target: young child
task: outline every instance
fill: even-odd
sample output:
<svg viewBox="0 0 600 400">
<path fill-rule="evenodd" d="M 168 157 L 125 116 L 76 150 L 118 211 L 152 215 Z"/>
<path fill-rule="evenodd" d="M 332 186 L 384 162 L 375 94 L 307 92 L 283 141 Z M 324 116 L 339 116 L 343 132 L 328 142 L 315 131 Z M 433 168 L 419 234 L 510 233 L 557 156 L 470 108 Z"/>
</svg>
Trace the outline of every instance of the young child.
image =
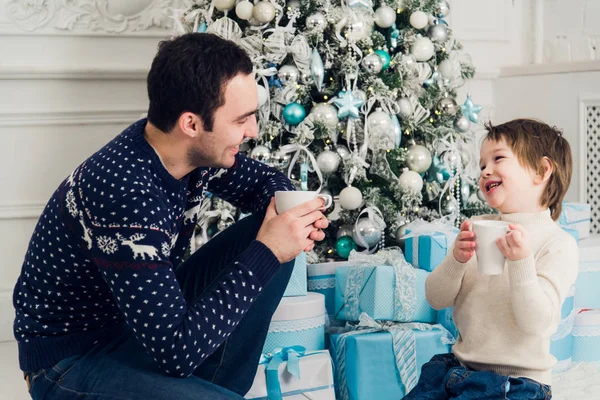
<svg viewBox="0 0 600 400">
<path fill-rule="evenodd" d="M 495 242 L 507 261 L 502 275 L 480 275 L 477 266 L 475 234 L 471 231 L 472 221 L 463 222 L 453 250 L 429 276 L 426 283 L 426 299 L 434 309 L 441 309 L 454 306 L 453 316 L 459 335 L 451 353 L 436 355 L 423 366 L 419 383 L 404 399 L 551 399 L 551 371 L 557 360 L 549 353 L 551 337 L 558 327 L 563 300 L 576 279 L 578 271 L 578 248 L 574 239 L 555 223 L 561 212 L 561 203 L 570 183 L 572 172 L 572 157 L 569 144 L 560 131 L 540 122 L 520 118 L 498 126 L 486 125 L 488 132 L 482 144 L 480 155 L 481 174 L 479 186 L 490 206 L 499 211 L 499 215 L 480 216 L 472 219 L 500 220 L 509 222 L 510 231 Z"/>
</svg>

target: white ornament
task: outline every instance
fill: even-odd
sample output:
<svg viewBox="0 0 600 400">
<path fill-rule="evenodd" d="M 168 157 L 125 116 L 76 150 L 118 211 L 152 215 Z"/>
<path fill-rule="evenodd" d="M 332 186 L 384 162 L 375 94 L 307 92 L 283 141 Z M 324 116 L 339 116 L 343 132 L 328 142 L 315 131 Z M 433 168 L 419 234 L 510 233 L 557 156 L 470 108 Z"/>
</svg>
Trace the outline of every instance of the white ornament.
<svg viewBox="0 0 600 400">
<path fill-rule="evenodd" d="M 298 82 L 300 74 L 298 68 L 292 65 L 282 65 L 278 71 L 278 76 L 284 85 Z"/>
<path fill-rule="evenodd" d="M 341 191 L 339 195 L 339 199 L 340 205 L 343 209 L 348 210 L 353 210 L 357 209 L 361 206 L 363 202 L 363 198 L 362 194 L 359 189 L 352 186 L 348 186 Z"/>
<path fill-rule="evenodd" d="M 235 0 L 213 0 L 213 4 L 216 9 L 220 11 L 227 11 L 233 9 L 235 5 Z"/>
<path fill-rule="evenodd" d="M 412 27 L 416 29 L 422 29 L 428 26 L 429 20 L 428 16 L 425 12 L 421 11 L 416 11 L 411 14 L 410 19 L 411 20 L 409 20 Z"/>
<path fill-rule="evenodd" d="M 381 57 L 376 53 L 371 53 L 364 57 L 362 61 L 362 65 L 365 69 L 367 71 L 371 74 L 377 75 L 383 68 L 383 61 Z"/>
<path fill-rule="evenodd" d="M 413 105 L 412 104 L 410 100 L 406 97 L 403 97 L 398 100 L 399 112 L 400 113 L 398 113 L 401 117 L 406 118 L 412 115 L 414 111 Z"/>
<path fill-rule="evenodd" d="M 376 10 L 374 20 L 377 25 L 382 28 L 389 28 L 395 23 L 396 19 L 396 11 L 388 5 L 383 5 Z"/>
<path fill-rule="evenodd" d="M 456 71 L 455 70 L 455 66 L 454 62 L 449 59 L 447 59 L 443 61 L 438 65 L 438 71 L 441 73 L 444 78 L 449 79 L 453 79 L 455 76 Z"/>
<path fill-rule="evenodd" d="M 263 85 L 257 84 L 258 96 L 258 105 L 259 109 L 261 107 L 267 102 L 268 98 L 268 91 Z"/>
<path fill-rule="evenodd" d="M 313 107 L 310 114 L 314 116 L 314 120 L 322 123 L 328 127 L 335 129 L 339 121 L 338 117 L 338 113 L 337 109 L 333 106 L 329 104 L 325 103 L 321 103 Z"/>
<path fill-rule="evenodd" d="M 272 4 L 267 1 L 260 1 L 255 5 L 253 9 L 252 16 L 258 21 L 262 23 L 269 23 L 274 19 L 275 15 L 275 9 Z"/>
<path fill-rule="evenodd" d="M 254 5 L 250 2 L 245 0 L 241 0 L 236 6 L 235 9 L 236 14 L 240 19 L 245 20 L 249 20 L 252 16 L 253 9 Z"/>
<path fill-rule="evenodd" d="M 341 156 L 342 160 L 346 161 L 346 160 L 350 159 L 351 155 L 350 150 L 349 152 L 348 148 L 343 145 L 337 145 L 336 148 L 337 153 Z"/>
<path fill-rule="evenodd" d="M 411 53 L 417 61 L 421 62 L 428 61 L 433 56 L 435 51 L 434 46 L 430 39 L 427 37 L 422 37 L 415 40 L 411 47 Z"/>
<path fill-rule="evenodd" d="M 332 151 L 327 149 L 320 153 L 317 158 L 317 164 L 320 170 L 324 173 L 328 174 L 336 171 L 340 163 L 340 156 L 336 153 Z"/>
<path fill-rule="evenodd" d="M 356 41 L 367 38 L 370 36 L 373 29 L 373 19 L 371 15 L 366 12 L 359 9 L 355 9 L 351 16 L 348 26 L 348 38 L 352 39 Z"/>
<path fill-rule="evenodd" d="M 369 131 L 376 133 L 386 133 L 390 132 L 393 128 L 392 121 L 389 114 L 385 112 L 380 108 L 377 108 L 376 111 L 370 114 L 367 119 L 367 123 Z"/>
<path fill-rule="evenodd" d="M 423 180 L 418 172 L 412 171 L 405 167 L 404 171 L 399 178 L 399 182 L 402 188 L 406 190 L 414 193 L 418 193 L 422 190 L 423 184 Z"/>
<path fill-rule="evenodd" d="M 362 238 L 369 248 L 374 247 L 378 243 L 381 237 L 382 232 L 378 228 L 374 222 L 368 218 L 360 218 L 357 223 L 355 228 L 353 231 L 353 238 L 356 243 L 360 245 L 361 243 L 358 237 Z"/>
<path fill-rule="evenodd" d="M 310 15 L 306 18 L 306 24 L 307 28 L 314 29 L 318 31 L 323 31 L 327 26 L 327 22 L 325 17 L 322 13 L 318 12 L 317 12 Z"/>
<path fill-rule="evenodd" d="M 419 173 L 423 173 L 427 171 L 431 165 L 432 161 L 431 153 L 425 146 L 419 145 L 414 145 L 410 147 L 409 146 L 405 162 L 407 166 L 413 171 Z"/>
</svg>

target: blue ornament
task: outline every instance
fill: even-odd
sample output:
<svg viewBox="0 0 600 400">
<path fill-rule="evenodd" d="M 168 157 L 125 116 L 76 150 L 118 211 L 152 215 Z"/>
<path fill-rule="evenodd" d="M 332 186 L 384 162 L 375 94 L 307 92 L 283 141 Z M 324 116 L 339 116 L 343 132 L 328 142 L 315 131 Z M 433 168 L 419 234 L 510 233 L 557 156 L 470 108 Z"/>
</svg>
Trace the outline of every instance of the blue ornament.
<svg viewBox="0 0 600 400">
<path fill-rule="evenodd" d="M 306 111 L 304 107 L 300 104 L 296 102 L 294 102 L 285 106 L 283 110 L 283 117 L 286 123 L 290 125 L 297 125 L 301 123 L 305 119 L 306 115 Z"/>
<path fill-rule="evenodd" d="M 438 23 L 443 24 L 447 26 L 448 26 L 448 24 L 443 18 L 439 17 L 438 16 L 438 20 L 437 18 Z M 442 14 L 437 14 L 440 15 Z"/>
<path fill-rule="evenodd" d="M 392 119 L 393 133 L 394 140 L 396 148 L 400 147 L 402 135 L 402 130 L 399 119 L 397 118 L 396 114 L 392 114 L 391 119 Z"/>
<path fill-rule="evenodd" d="M 274 75 L 268 78 L 268 81 L 269 87 L 277 87 L 281 89 L 282 89 L 282 85 L 281 81 L 278 76 Z M 273 68 L 277 69 L 277 64 L 270 62 L 266 64 L 268 68 Z"/>
<path fill-rule="evenodd" d="M 461 105 L 462 109 L 463 115 L 467 116 L 471 122 L 476 123 L 478 122 L 479 117 L 478 113 L 482 110 L 482 106 L 478 105 L 475 105 L 472 100 L 470 94 L 469 95 L 468 93 L 467 98 L 462 106 Z"/>
<path fill-rule="evenodd" d="M 203 22 L 198 26 L 197 31 L 199 33 L 205 33 L 207 30 L 207 26 L 206 22 Z"/>
<path fill-rule="evenodd" d="M 379 55 L 383 62 L 383 70 L 385 70 L 389 67 L 391 62 L 391 58 L 389 54 L 386 51 L 382 50 L 376 50 L 375 53 Z"/>
<path fill-rule="evenodd" d="M 325 72 L 323 63 L 320 55 L 316 49 L 314 49 L 311 58 L 310 69 L 311 75 L 319 92 L 321 92 L 324 79 L 324 74 Z"/>
<path fill-rule="evenodd" d="M 219 230 L 216 223 L 213 223 L 207 227 L 207 231 L 206 232 L 208 237 L 211 237 L 215 235 Z"/>
<path fill-rule="evenodd" d="M 351 91 L 340 91 L 337 98 L 334 100 L 334 104 L 338 107 L 338 117 L 343 118 L 347 117 L 358 118 L 359 116 L 359 108 L 364 104 L 361 98 L 355 97 Z"/>
<path fill-rule="evenodd" d="M 435 69 L 430 78 L 426 79 L 423 83 L 424 88 L 428 88 L 435 84 L 439 79 L 440 77 L 440 73 Z"/>
<path fill-rule="evenodd" d="M 398 39 L 400 35 L 400 31 L 397 28 L 396 24 L 395 22 L 392 26 L 390 34 L 389 43 L 389 47 L 393 48 L 397 47 Z"/>
<path fill-rule="evenodd" d="M 434 156 L 430 167 L 428 171 L 427 181 L 430 182 L 436 181 L 441 184 L 448 180 L 451 175 L 449 170 L 446 165 L 442 163 L 438 156 Z"/>
<path fill-rule="evenodd" d="M 351 236 L 342 236 L 337 239 L 335 247 L 336 249 L 336 253 L 341 257 L 347 259 L 353 249 L 355 250 L 357 249 L 357 245 Z"/>
</svg>

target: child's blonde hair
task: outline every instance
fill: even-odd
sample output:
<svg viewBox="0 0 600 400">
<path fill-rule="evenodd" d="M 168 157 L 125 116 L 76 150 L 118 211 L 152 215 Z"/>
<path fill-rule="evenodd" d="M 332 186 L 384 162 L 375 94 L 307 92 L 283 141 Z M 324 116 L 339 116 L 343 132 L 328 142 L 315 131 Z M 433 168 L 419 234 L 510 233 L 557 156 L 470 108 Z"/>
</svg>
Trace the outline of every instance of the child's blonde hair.
<svg viewBox="0 0 600 400">
<path fill-rule="evenodd" d="M 485 124 L 487 131 L 486 140 L 498 141 L 504 139 L 518 158 L 522 165 L 532 168 L 537 173 L 543 176 L 545 172 L 543 158 L 547 157 L 553 167 L 553 171 L 547 184 L 546 191 L 542 194 L 541 205 L 550 208 L 553 220 L 557 220 L 562 210 L 562 202 L 570 184 L 573 168 L 571 148 L 561 131 L 542 122 L 529 119 L 516 119 L 494 127 L 491 122 Z"/>
</svg>

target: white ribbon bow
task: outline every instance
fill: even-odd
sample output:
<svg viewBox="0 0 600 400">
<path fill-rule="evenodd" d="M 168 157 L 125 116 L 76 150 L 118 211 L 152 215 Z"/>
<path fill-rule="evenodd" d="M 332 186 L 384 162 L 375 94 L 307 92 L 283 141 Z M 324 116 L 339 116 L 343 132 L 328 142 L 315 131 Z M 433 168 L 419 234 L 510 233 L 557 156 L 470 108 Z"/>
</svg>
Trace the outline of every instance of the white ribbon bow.
<svg viewBox="0 0 600 400">
<path fill-rule="evenodd" d="M 267 60 L 276 64 L 281 64 L 286 57 L 288 53 L 291 53 L 295 64 L 302 73 L 310 73 L 310 68 L 311 50 L 307 38 L 303 35 L 298 35 L 294 37 L 290 46 L 286 46 L 285 36 L 286 34 L 285 30 L 278 28 L 266 39 L 264 45 Z"/>
<path fill-rule="evenodd" d="M 323 184 L 323 176 L 321 171 L 314 156 L 310 150 L 305 146 L 298 143 L 291 143 L 293 144 L 288 144 L 281 147 L 280 151 L 285 154 L 291 153 L 295 153 L 290 161 L 290 164 L 288 168 L 288 178 L 291 178 L 292 170 L 299 158 L 302 152 L 306 153 L 306 154 L 310 161 L 308 164 L 308 170 L 317 174 L 319 181 L 319 186 L 316 192 L 320 192 Z"/>
<path fill-rule="evenodd" d="M 362 252 L 368 254 L 372 254 L 376 251 L 378 247 L 378 242 L 371 250 L 369 247 L 364 238 L 358 229 L 358 223 L 362 215 L 366 213 L 368 218 L 382 234 L 386 226 L 383 216 L 381 212 L 378 208 L 374 206 L 370 206 L 362 210 L 358 216 L 356 220 L 355 225 L 356 238 L 359 245 L 367 249 Z"/>
</svg>

